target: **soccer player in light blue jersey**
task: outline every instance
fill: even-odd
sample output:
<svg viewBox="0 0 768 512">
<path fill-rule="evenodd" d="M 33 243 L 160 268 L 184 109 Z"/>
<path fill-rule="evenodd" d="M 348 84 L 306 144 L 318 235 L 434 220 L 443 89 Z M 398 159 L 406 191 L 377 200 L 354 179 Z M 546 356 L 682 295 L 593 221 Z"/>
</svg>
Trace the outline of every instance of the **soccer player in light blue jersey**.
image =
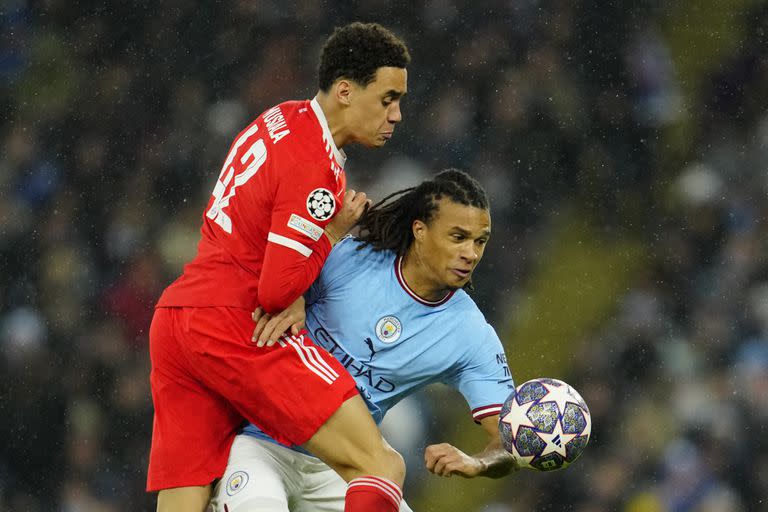
<svg viewBox="0 0 768 512">
<path fill-rule="evenodd" d="M 482 256 L 492 229 L 487 197 L 481 186 L 466 173 L 451 168 L 416 186 L 393 194 L 372 207 L 360 221 L 360 236 L 346 238 L 334 247 L 319 276 L 305 296 L 284 312 L 272 318 L 257 310 L 257 332 L 261 341 L 273 339 L 287 350 L 298 350 L 302 343 L 289 343 L 304 320 L 312 338 L 342 363 L 356 381 L 360 392 L 377 424 L 398 401 L 429 384 L 440 381 L 458 390 L 467 401 L 472 417 L 488 435 L 485 450 L 472 456 L 447 443 L 428 446 L 425 452 L 426 469 L 440 476 L 501 477 L 516 469 L 513 460 L 501 445 L 498 429 L 499 411 L 514 385 L 499 338 L 464 289 L 470 286 L 472 273 Z M 299 447 L 280 445 L 252 424 L 235 439 L 225 474 L 217 486 L 210 508 L 224 512 L 342 512 L 347 485 L 332 469 Z M 320 376 L 329 370 L 321 365 L 314 365 Z M 312 367 L 313 354 L 307 351 L 304 355 Z M 400 511 L 410 511 L 404 501 Z"/>
</svg>

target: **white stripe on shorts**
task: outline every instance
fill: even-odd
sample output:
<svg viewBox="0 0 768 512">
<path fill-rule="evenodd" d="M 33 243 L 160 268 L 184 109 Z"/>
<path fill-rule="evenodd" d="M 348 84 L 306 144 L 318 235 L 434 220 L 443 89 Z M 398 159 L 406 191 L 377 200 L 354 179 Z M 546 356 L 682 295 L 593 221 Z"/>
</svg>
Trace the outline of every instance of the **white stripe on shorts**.
<svg viewBox="0 0 768 512">
<path fill-rule="evenodd" d="M 320 365 L 324 367 L 331 375 L 334 379 L 339 377 L 338 373 L 330 366 L 320 354 L 317 349 L 317 348 L 311 345 L 307 346 L 303 344 L 303 334 L 300 340 L 294 337 L 297 341 L 307 352 L 310 358 L 314 357 Z"/>
<path fill-rule="evenodd" d="M 310 355 L 305 351 L 306 347 L 299 343 L 297 343 L 293 337 L 286 338 L 287 343 L 292 346 L 306 367 L 330 385 L 335 381 L 338 375 L 334 376 L 327 371 L 324 367 L 317 363 L 311 355 L 309 356 L 314 360 L 310 361 L 307 356 Z"/>
<path fill-rule="evenodd" d="M 330 378 L 335 381 L 339 376 L 337 372 L 322 358 L 315 347 L 304 345 L 304 335 L 298 336 L 290 336 L 293 340 L 305 353 L 309 361 L 313 363 Z"/>
</svg>

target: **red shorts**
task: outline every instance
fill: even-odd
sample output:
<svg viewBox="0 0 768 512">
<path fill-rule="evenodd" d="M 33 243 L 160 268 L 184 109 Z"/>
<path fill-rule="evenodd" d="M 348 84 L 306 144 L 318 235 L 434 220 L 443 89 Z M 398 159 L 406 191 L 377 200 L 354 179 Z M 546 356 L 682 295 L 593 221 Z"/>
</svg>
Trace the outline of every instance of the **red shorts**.
<svg viewBox="0 0 768 512">
<path fill-rule="evenodd" d="M 150 330 L 151 384 L 155 413 L 147 483 L 147 491 L 186 486 L 205 485 L 224 474 L 233 438 L 246 419 L 281 443 L 300 445 L 308 441 L 325 421 L 348 399 L 357 394 L 355 381 L 336 359 L 314 345 L 306 334 L 281 340 L 281 344 L 268 348 L 256 347 L 251 341 L 254 325 L 250 311 L 236 308 L 209 307 L 205 308 L 156 308 Z"/>
</svg>

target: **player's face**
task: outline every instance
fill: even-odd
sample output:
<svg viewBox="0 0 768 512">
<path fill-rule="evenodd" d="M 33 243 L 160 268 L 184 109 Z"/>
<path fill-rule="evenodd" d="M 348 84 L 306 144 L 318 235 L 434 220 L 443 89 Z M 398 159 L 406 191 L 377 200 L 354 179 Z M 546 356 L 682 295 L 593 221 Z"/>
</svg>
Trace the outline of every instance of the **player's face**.
<svg viewBox="0 0 768 512">
<path fill-rule="evenodd" d="M 401 99 L 407 91 L 407 72 L 404 68 L 388 67 L 382 67 L 377 70 L 374 81 L 363 87 L 353 83 L 350 93 L 350 107 L 348 113 L 348 119 L 354 141 L 368 147 L 381 147 L 392 137 L 396 124 L 402 120 L 401 107 Z"/>
<path fill-rule="evenodd" d="M 425 272 L 430 273 L 429 277 L 437 288 L 457 289 L 465 286 L 469 281 L 473 271 L 483 255 L 486 244 L 490 236 L 491 223 L 489 210 L 465 205 L 444 198 L 438 201 L 438 212 L 428 225 L 416 220 L 414 224 L 414 234 Z"/>
</svg>

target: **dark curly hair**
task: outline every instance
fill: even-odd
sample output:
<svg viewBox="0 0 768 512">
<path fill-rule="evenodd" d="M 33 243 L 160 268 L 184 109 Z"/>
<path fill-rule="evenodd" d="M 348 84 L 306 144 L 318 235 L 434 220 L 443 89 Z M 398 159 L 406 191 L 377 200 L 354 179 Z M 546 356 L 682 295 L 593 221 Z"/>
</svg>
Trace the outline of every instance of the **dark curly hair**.
<svg viewBox="0 0 768 512">
<path fill-rule="evenodd" d="M 415 220 L 420 220 L 426 223 L 433 219 L 438 207 L 438 201 L 445 197 L 457 203 L 482 209 L 489 209 L 488 199 L 482 186 L 473 178 L 463 171 L 451 168 L 441 171 L 431 179 L 424 181 L 417 186 L 393 193 L 372 206 L 361 218 L 358 223 L 360 230 L 357 238 L 364 242 L 359 248 L 370 245 L 375 251 L 391 250 L 400 256 L 404 256 L 414 239 L 412 225 Z"/>
<path fill-rule="evenodd" d="M 327 93 L 332 84 L 341 77 L 349 79 L 364 87 L 374 80 L 377 69 L 381 67 L 390 67 L 405 68 L 410 62 L 410 55 L 404 42 L 387 29 L 376 23 L 367 23 L 355 22 L 342 27 L 337 27 L 326 42 L 321 53 L 319 68 L 319 89 Z"/>
</svg>

